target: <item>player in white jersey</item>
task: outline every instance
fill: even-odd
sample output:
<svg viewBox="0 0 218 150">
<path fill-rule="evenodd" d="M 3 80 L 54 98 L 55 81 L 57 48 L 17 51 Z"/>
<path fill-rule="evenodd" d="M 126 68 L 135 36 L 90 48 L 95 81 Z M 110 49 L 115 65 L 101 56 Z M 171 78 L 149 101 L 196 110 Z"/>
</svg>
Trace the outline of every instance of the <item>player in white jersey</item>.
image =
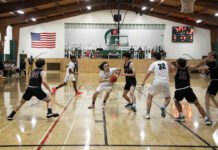
<svg viewBox="0 0 218 150">
<path fill-rule="evenodd" d="M 166 114 L 165 113 L 165 109 L 170 102 L 170 96 L 169 77 L 169 72 L 168 63 L 165 61 L 161 60 L 161 55 L 159 52 L 155 52 L 153 55 L 155 61 L 151 64 L 145 76 L 142 86 L 144 86 L 146 80 L 148 79 L 152 72 L 154 75 L 152 83 L 148 91 L 147 104 L 147 111 L 145 117 L 146 119 L 150 119 L 150 112 L 152 101 L 153 96 L 158 95 L 156 94 L 161 94 L 165 99 L 163 106 L 161 108 L 161 116 L 164 118 Z M 169 67 L 171 67 L 170 65 Z M 171 71 L 171 68 L 170 69 Z"/>
<path fill-rule="evenodd" d="M 77 90 L 76 80 L 74 75 L 75 73 L 75 75 L 79 73 L 74 71 L 76 70 L 75 67 L 76 58 L 75 56 L 71 56 L 71 58 L 70 56 L 71 62 L 68 63 L 67 67 L 67 71 L 65 76 L 64 83 L 61 84 L 56 87 L 53 87 L 52 89 L 55 94 L 56 92 L 56 90 L 62 87 L 67 85 L 67 82 L 71 79 L 73 83 L 73 85 L 76 95 L 82 94 L 83 93 Z"/>
<path fill-rule="evenodd" d="M 109 68 L 109 64 L 107 62 L 103 62 L 103 64 L 102 62 L 100 66 L 99 64 L 99 69 L 101 70 L 99 74 L 99 80 L 100 84 L 97 88 L 92 98 L 92 104 L 88 107 L 89 109 L 94 108 L 95 108 L 95 102 L 98 94 L 103 91 L 106 91 L 106 94 L 103 101 L 102 108 L 103 110 L 105 107 L 105 106 L 107 99 L 108 99 L 113 87 L 113 83 L 111 81 L 110 76 L 112 75 L 116 75 L 118 77 L 120 73 L 121 69 L 117 68 Z"/>
</svg>

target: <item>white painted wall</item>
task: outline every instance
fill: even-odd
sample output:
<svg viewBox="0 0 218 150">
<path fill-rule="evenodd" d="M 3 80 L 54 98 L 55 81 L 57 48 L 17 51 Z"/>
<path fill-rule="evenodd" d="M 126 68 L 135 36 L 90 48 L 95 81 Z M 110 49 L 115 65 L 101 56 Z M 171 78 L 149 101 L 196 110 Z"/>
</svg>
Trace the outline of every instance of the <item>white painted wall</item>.
<svg viewBox="0 0 218 150">
<path fill-rule="evenodd" d="M 65 19 L 50 22 L 32 26 L 25 27 L 20 29 L 19 53 L 27 53 L 28 57 L 31 55 L 36 56 L 43 52 L 47 53 L 40 56 L 46 58 L 64 58 L 65 34 L 64 23 L 113 23 L 113 19 L 109 10 L 105 11 L 101 11 L 82 15 Z M 168 59 L 175 59 L 180 57 L 184 57 L 188 59 L 191 58 L 182 54 L 189 53 L 193 58 L 197 59 L 201 59 L 202 56 L 207 54 L 211 49 L 210 40 L 210 31 L 205 29 L 194 27 L 194 36 L 193 43 L 171 43 L 172 37 L 172 26 L 181 26 L 185 24 L 177 23 L 157 18 L 144 15 L 143 16 L 137 15 L 133 12 L 128 12 L 125 19 L 124 23 L 132 24 L 130 23 L 137 24 L 166 24 L 166 28 L 164 34 L 163 42 L 166 50 Z M 56 32 L 57 36 L 56 49 L 31 49 L 31 41 L 30 32 Z M 84 40 L 90 39 L 93 37 L 84 37 Z M 130 38 L 137 39 L 137 37 L 129 37 Z M 120 12 L 124 15 L 124 10 Z M 147 42 L 149 41 L 144 41 Z"/>
<path fill-rule="evenodd" d="M 10 54 L 10 40 L 12 40 L 12 27 L 11 26 L 7 26 L 5 39 L 4 40 L 4 54 Z"/>
</svg>

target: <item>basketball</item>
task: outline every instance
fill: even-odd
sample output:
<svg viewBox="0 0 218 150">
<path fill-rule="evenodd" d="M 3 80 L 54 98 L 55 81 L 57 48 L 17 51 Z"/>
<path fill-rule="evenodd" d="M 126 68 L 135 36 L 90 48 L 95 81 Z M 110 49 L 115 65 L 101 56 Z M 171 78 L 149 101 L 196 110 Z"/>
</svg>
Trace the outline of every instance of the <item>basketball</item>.
<svg viewBox="0 0 218 150">
<path fill-rule="evenodd" d="M 112 83 L 116 82 L 117 81 L 117 77 L 114 75 L 112 75 L 108 78 L 110 78 Z"/>
</svg>

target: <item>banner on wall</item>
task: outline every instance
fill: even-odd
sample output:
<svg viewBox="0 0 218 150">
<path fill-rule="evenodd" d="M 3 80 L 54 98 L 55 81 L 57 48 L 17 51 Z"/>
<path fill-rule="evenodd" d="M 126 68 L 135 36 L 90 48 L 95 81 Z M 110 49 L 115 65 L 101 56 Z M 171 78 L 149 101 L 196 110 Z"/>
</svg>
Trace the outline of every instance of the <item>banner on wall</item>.
<svg viewBox="0 0 218 150">
<path fill-rule="evenodd" d="M 56 33 L 45 33 L 47 32 L 41 33 L 35 33 L 31 32 L 31 48 L 55 48 L 56 46 Z"/>
</svg>

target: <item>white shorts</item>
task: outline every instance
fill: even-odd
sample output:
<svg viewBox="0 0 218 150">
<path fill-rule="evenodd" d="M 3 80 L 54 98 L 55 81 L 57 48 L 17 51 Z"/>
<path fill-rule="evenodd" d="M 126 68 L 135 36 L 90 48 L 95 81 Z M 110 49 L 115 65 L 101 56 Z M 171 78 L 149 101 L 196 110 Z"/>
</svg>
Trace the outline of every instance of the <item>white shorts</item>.
<svg viewBox="0 0 218 150">
<path fill-rule="evenodd" d="M 169 82 L 152 82 L 151 86 L 149 87 L 148 92 L 149 94 L 154 95 L 160 94 L 161 95 L 165 98 L 165 97 L 169 97 L 170 95 L 170 91 Z"/>
<path fill-rule="evenodd" d="M 96 90 L 98 92 L 106 91 L 107 92 L 112 91 L 113 85 L 99 85 Z"/>
<path fill-rule="evenodd" d="M 72 81 L 76 81 L 75 76 L 74 78 L 74 74 L 72 74 L 66 73 L 66 75 L 64 81 L 66 84 L 71 78 Z"/>
</svg>

